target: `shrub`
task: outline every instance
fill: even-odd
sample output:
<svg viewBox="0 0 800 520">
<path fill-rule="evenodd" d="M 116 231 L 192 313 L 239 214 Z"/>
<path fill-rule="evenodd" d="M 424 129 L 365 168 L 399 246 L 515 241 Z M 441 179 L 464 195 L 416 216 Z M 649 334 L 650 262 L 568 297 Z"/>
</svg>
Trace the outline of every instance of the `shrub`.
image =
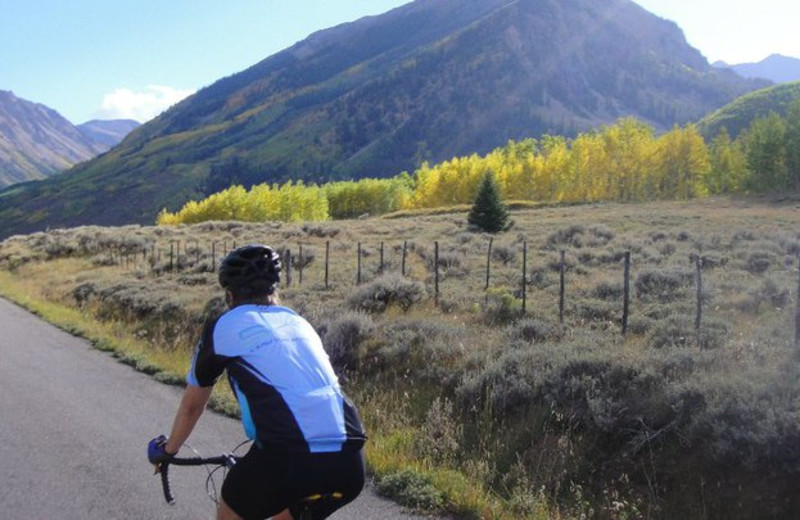
<svg viewBox="0 0 800 520">
<path fill-rule="evenodd" d="M 738 297 L 734 298 L 731 303 L 733 307 L 743 312 L 758 314 L 763 303 L 776 308 L 783 308 L 790 304 L 792 300 L 790 289 L 773 277 L 769 277 L 762 280 L 759 287 L 755 287 L 749 290 L 741 289 L 742 292 L 738 294 Z"/>
<path fill-rule="evenodd" d="M 394 320 L 382 328 L 382 342 L 375 354 L 376 360 L 382 363 L 387 369 L 400 372 L 405 371 L 413 372 L 415 376 L 435 381 L 439 384 L 458 377 L 458 362 L 463 356 L 464 331 L 461 327 L 453 326 L 443 322 L 424 318 L 408 320 Z"/>
<path fill-rule="evenodd" d="M 561 334 L 559 326 L 551 322 L 536 318 L 531 317 L 524 318 L 507 329 L 508 336 L 513 340 L 520 340 L 529 343 L 538 343 L 559 338 Z"/>
<path fill-rule="evenodd" d="M 606 226 L 602 225 L 594 225 L 589 229 L 591 236 L 587 245 L 592 247 L 605 245 L 612 241 L 616 236 L 614 231 Z"/>
<path fill-rule="evenodd" d="M 183 285 L 192 286 L 213 285 L 217 283 L 217 279 L 215 275 L 208 273 L 202 273 L 198 274 L 185 274 L 179 275 L 176 279 L 177 282 Z"/>
<path fill-rule="evenodd" d="M 754 274 L 759 274 L 763 273 L 778 262 L 776 257 L 774 254 L 767 252 L 754 252 L 747 257 L 744 268 L 747 271 Z"/>
<path fill-rule="evenodd" d="M 397 472 L 390 473 L 378 479 L 376 485 L 376 489 L 379 494 L 392 498 L 402 505 L 420 511 L 434 511 L 443 507 L 445 502 L 445 496 L 436 489 L 429 478 L 414 470 L 408 469 Z"/>
<path fill-rule="evenodd" d="M 673 301 L 681 296 L 681 291 L 690 285 L 694 279 L 694 274 L 689 271 L 644 271 L 637 276 L 634 285 L 638 297 L 646 299 L 650 298 L 665 302 Z"/>
<path fill-rule="evenodd" d="M 516 259 L 517 255 L 517 251 L 510 247 L 501 245 L 495 245 L 492 249 L 492 259 L 501 262 L 505 266 L 512 262 Z"/>
<path fill-rule="evenodd" d="M 621 313 L 621 306 L 606 301 L 589 299 L 583 299 L 576 304 L 575 312 L 578 317 L 589 322 L 611 322 L 618 321 Z"/>
<path fill-rule="evenodd" d="M 424 285 L 420 282 L 407 279 L 397 274 L 387 274 L 376 279 L 369 284 L 358 288 L 348 299 L 348 303 L 351 308 L 363 310 L 370 312 L 384 312 L 389 305 L 398 305 L 402 310 L 406 311 L 425 297 L 427 293 Z"/>
<path fill-rule="evenodd" d="M 529 272 L 527 279 L 528 284 L 540 289 L 544 289 L 556 283 L 555 279 L 551 277 L 549 267 L 543 266 L 532 266 Z"/>
<path fill-rule="evenodd" d="M 579 248 L 583 246 L 583 236 L 585 233 L 585 228 L 581 225 L 573 225 L 568 228 L 557 231 L 549 236 L 547 240 L 547 246 L 552 249 L 557 247 L 570 245 Z"/>
<path fill-rule="evenodd" d="M 465 257 L 462 253 L 451 251 L 440 251 L 438 259 L 438 263 L 440 270 L 440 275 L 444 277 L 449 277 L 462 278 L 470 274 L 464 262 Z M 434 268 L 431 265 L 431 270 Z"/>
<path fill-rule="evenodd" d="M 715 349 L 723 345 L 727 339 L 729 326 L 724 322 L 717 320 L 707 319 L 702 322 L 699 331 L 696 329 L 694 320 L 686 316 L 675 315 L 668 318 L 655 327 L 648 338 L 648 342 L 651 347 L 658 348 L 699 346 L 704 349 Z"/>
<path fill-rule="evenodd" d="M 633 334 L 643 335 L 649 332 L 655 325 L 658 321 L 646 316 L 634 315 L 629 317 L 628 324 L 628 331 Z"/>
<path fill-rule="evenodd" d="M 620 282 L 601 282 L 594 288 L 593 293 L 595 297 L 604 300 L 622 301 L 624 294 L 624 284 Z"/>
<path fill-rule="evenodd" d="M 487 292 L 487 304 L 484 310 L 484 315 L 487 321 L 493 324 L 504 324 L 519 318 L 522 308 L 522 301 L 516 297 L 506 289 L 500 288 L 490 288 Z"/>
<path fill-rule="evenodd" d="M 650 241 L 657 242 L 664 240 L 668 238 L 668 234 L 666 232 L 662 231 L 658 230 L 660 231 L 654 231 L 649 234 Z"/>
<path fill-rule="evenodd" d="M 565 271 L 575 270 L 578 265 L 578 261 L 575 255 L 570 252 L 566 252 L 564 256 L 564 261 Z M 560 272 L 561 266 L 561 258 L 559 254 L 550 258 L 548 266 L 551 271 Z"/>
<path fill-rule="evenodd" d="M 97 286 L 93 283 L 88 282 L 79 285 L 72 290 L 72 295 L 77 304 L 81 307 L 90 301 L 97 291 Z"/>
<path fill-rule="evenodd" d="M 591 227 L 587 230 L 583 225 L 573 225 L 568 228 L 558 231 L 550 235 L 547 240 L 547 246 L 552 249 L 561 246 L 571 246 L 576 248 L 589 247 L 594 247 L 606 245 L 614 239 L 616 235 L 612 229 L 602 225 L 596 225 Z"/>
<path fill-rule="evenodd" d="M 338 227 L 329 225 L 309 224 L 305 224 L 301 228 L 307 235 L 322 238 L 335 238 L 342 230 Z"/>
<path fill-rule="evenodd" d="M 346 311 L 333 317 L 328 321 L 323 321 L 317 328 L 326 351 L 333 365 L 338 368 L 354 368 L 363 356 L 363 347 L 366 340 L 372 336 L 376 328 L 372 318 L 367 314 L 360 312 Z"/>
</svg>

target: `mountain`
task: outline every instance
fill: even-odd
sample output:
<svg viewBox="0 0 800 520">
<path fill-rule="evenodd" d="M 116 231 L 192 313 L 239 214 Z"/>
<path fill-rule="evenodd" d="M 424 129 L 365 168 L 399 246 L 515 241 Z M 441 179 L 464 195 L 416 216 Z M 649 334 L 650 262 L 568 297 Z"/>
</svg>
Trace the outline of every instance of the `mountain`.
<svg viewBox="0 0 800 520">
<path fill-rule="evenodd" d="M 137 122 L 93 122 L 76 127 L 54 110 L 43 105 L 30 102 L 17 97 L 11 92 L 0 90 L 0 188 L 24 181 L 43 179 L 106 151 L 121 140 L 126 129 L 136 126 Z"/>
<path fill-rule="evenodd" d="M 759 62 L 731 65 L 726 64 L 723 62 L 714 63 L 716 67 L 729 68 L 744 78 L 762 78 L 767 79 L 775 83 L 785 83 L 789 82 L 800 81 L 800 59 L 784 56 L 778 54 L 774 54 Z"/>
<path fill-rule="evenodd" d="M 235 183 L 283 182 L 290 179 L 310 181 L 389 176 L 417 167 L 423 161 L 437 162 L 458 155 L 486 152 L 513 139 L 539 136 L 545 133 L 570 134 L 633 115 L 662 129 L 698 118 L 767 82 L 743 79 L 730 71 L 713 69 L 697 50 L 689 46 L 677 24 L 658 18 L 629 0 L 418 0 L 386 13 L 321 31 L 243 71 L 212 84 L 131 133 L 119 147 L 59 177 L 0 194 L 0 235 L 57 225 L 151 223 L 162 207 L 173 209 Z"/>
<path fill-rule="evenodd" d="M 790 105 L 800 99 L 800 81 L 792 83 L 785 83 L 753 92 L 739 98 L 727 105 L 703 118 L 698 124 L 698 128 L 702 134 L 708 138 L 714 138 L 723 127 L 727 128 L 732 138 L 736 138 L 741 131 L 749 127 L 753 120 L 767 116 L 771 112 L 775 112 L 785 117 Z"/>
<path fill-rule="evenodd" d="M 109 149 L 119 143 L 132 131 L 141 124 L 133 120 L 92 120 L 76 126 L 79 132 L 93 142 L 105 144 Z"/>
<path fill-rule="evenodd" d="M 79 162 L 84 161 L 104 151 L 98 144 L 84 136 L 67 120 L 55 111 L 43 105 L 30 102 L 16 97 L 12 92 L 0 91 L 0 187 L 27 180 L 40 179 L 66 169 Z"/>
</svg>

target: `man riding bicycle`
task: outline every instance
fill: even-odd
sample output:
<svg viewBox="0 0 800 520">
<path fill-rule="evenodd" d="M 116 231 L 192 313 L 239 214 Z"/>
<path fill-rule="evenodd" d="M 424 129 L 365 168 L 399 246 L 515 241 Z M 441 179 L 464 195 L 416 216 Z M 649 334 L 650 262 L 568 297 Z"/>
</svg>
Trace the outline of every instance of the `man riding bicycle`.
<svg viewBox="0 0 800 520">
<path fill-rule="evenodd" d="M 365 474 L 362 448 L 366 437 L 356 409 L 343 393 L 320 339 L 309 323 L 291 310 L 280 305 L 277 292 L 281 269 L 280 257 L 270 246 L 248 245 L 234 250 L 221 262 L 218 279 L 224 290 L 229 310 L 217 318 L 208 321 L 196 348 L 187 378 L 187 387 L 175 417 L 170 436 L 153 439 L 148 446 L 148 459 L 155 464 L 169 463 L 189 436 L 206 406 L 214 384 L 224 370 L 239 403 L 245 432 L 254 442 L 248 453 L 231 470 L 224 481 L 217 520 L 258 519 L 292 520 L 292 511 L 304 498 L 316 494 L 343 494 L 340 500 L 323 502 L 314 512 L 313 519 L 323 519 L 356 497 L 364 486 Z"/>
</svg>

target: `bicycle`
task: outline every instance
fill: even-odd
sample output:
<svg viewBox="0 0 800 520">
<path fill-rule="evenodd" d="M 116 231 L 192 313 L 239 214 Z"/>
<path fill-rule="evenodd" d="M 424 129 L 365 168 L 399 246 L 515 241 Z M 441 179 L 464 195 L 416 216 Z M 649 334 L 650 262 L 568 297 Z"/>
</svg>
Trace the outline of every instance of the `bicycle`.
<svg viewBox="0 0 800 520">
<path fill-rule="evenodd" d="M 175 498 L 171 490 L 169 478 L 169 466 L 216 466 L 212 469 L 207 469 L 208 475 L 206 482 L 206 493 L 214 503 L 218 504 L 214 474 L 222 468 L 224 481 L 225 472 L 234 466 L 241 457 L 234 455 L 236 451 L 250 441 L 245 441 L 234 448 L 233 452 L 209 457 L 203 457 L 187 444 L 188 448 L 195 452 L 196 457 L 174 457 L 167 463 L 163 463 L 157 467 L 156 472 L 160 474 L 164 498 L 169 505 L 175 505 Z M 323 506 L 332 501 L 342 500 L 343 496 L 339 491 L 329 493 L 319 493 L 313 494 L 301 500 L 299 506 L 299 514 L 294 520 L 311 520 L 315 508 Z"/>
</svg>

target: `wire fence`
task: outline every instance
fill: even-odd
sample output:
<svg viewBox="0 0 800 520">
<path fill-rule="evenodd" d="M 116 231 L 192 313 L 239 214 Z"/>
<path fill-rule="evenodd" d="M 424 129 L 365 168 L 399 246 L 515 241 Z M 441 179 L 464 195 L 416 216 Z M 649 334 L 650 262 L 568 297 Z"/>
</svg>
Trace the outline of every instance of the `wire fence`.
<svg viewBox="0 0 800 520">
<path fill-rule="evenodd" d="M 304 288 L 311 290 L 350 290 L 382 275 L 393 273 L 425 283 L 437 307 L 448 294 L 482 293 L 485 306 L 493 289 L 507 288 L 519 302 L 521 314 L 528 314 L 532 290 L 541 289 L 542 262 L 547 263 L 547 271 L 557 274 L 558 282 L 546 286 L 557 286 L 556 300 L 558 322 L 564 324 L 568 310 L 570 282 L 580 278 L 568 259 L 566 248 L 553 251 L 531 250 L 526 240 L 511 248 L 497 245 L 490 237 L 487 244 L 477 247 L 471 243 L 465 252 L 444 251 L 439 241 L 434 241 L 432 247 L 414 241 L 367 243 L 358 242 L 354 244 L 327 240 L 321 243 L 286 246 L 280 250 L 283 262 L 283 289 Z M 225 253 L 237 246 L 236 241 L 204 242 L 196 240 L 176 240 L 165 243 L 152 243 L 145 247 L 113 248 L 106 251 L 108 264 L 157 276 L 185 273 L 215 273 Z M 646 270 L 640 263 L 637 269 L 632 251 L 624 251 L 615 255 L 611 266 L 604 266 L 605 273 L 615 281 L 612 302 L 618 306 L 615 319 L 623 336 L 628 334 L 635 292 L 633 285 L 647 285 L 641 280 Z M 720 278 L 725 279 L 731 272 L 726 260 L 693 253 L 682 266 L 686 268 L 681 275 L 685 278 L 692 276 L 689 285 L 693 285 L 694 326 L 699 338 L 708 304 L 707 274 L 720 268 L 729 270 Z M 796 277 L 798 284 L 779 288 L 784 300 L 794 292 L 794 339 L 800 344 L 800 260 L 796 257 L 795 268 L 786 264 L 785 269 L 773 269 L 785 281 Z M 541 298 L 553 294 L 552 288 L 537 296 L 537 304 L 542 304 Z M 538 258 L 539 266 L 530 265 L 533 257 Z M 322 259 L 316 259 L 321 249 Z M 551 260 L 555 252 L 558 260 Z"/>
</svg>

